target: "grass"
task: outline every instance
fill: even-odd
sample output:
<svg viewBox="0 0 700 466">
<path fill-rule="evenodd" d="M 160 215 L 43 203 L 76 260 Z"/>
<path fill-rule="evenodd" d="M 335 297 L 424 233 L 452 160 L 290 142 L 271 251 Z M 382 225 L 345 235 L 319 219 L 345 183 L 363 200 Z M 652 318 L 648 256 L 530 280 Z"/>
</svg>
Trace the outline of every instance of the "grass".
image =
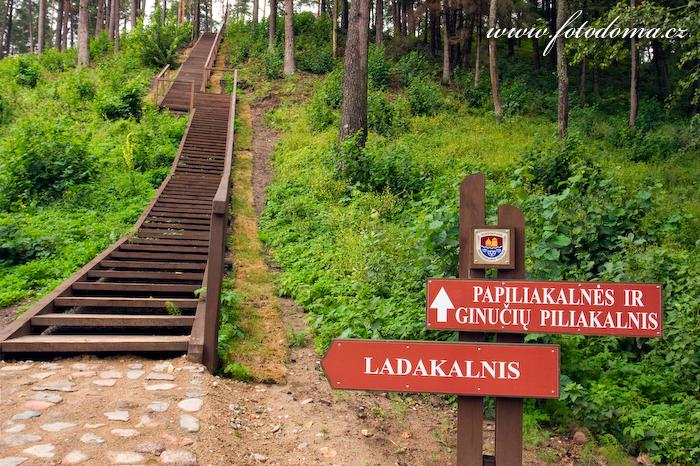
<svg viewBox="0 0 700 466">
<path fill-rule="evenodd" d="M 286 372 L 285 363 L 287 358 L 288 338 L 280 317 L 280 304 L 276 296 L 273 277 L 264 260 L 262 245 L 257 234 L 257 217 L 253 205 L 252 182 L 253 156 L 250 150 L 252 143 L 252 133 L 250 109 L 248 104 L 239 104 L 238 111 L 233 172 L 232 215 L 234 221 L 230 244 L 233 257 L 234 269 L 231 280 L 226 283 L 227 291 L 235 293 L 238 297 L 236 304 L 236 323 L 242 333 L 225 342 L 224 364 L 228 373 L 237 379 L 264 382 L 283 382 Z"/>
</svg>

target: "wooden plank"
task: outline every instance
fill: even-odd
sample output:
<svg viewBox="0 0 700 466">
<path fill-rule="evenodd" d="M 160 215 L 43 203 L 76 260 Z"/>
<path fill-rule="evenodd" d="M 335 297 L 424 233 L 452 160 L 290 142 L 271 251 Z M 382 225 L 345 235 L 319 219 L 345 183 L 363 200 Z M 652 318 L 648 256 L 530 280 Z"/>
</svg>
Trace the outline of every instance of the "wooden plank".
<svg viewBox="0 0 700 466">
<path fill-rule="evenodd" d="M 105 314 L 81 314 L 51 313 L 32 317 L 31 324 L 37 326 L 101 327 L 192 327 L 194 320 L 193 316 L 149 315 Z"/>
<path fill-rule="evenodd" d="M 43 353 L 56 352 L 116 352 L 139 351 L 148 352 L 155 351 L 159 352 L 163 351 L 182 352 L 187 350 L 189 336 L 146 336 L 124 335 L 38 335 L 34 336 L 25 336 L 2 342 L 2 352 L 39 352 Z"/>
<path fill-rule="evenodd" d="M 204 270 L 205 264 L 201 263 L 181 262 L 131 261 L 103 260 L 99 265 L 104 268 L 140 269 L 173 270 Z"/>
<path fill-rule="evenodd" d="M 115 251 L 109 255 L 110 258 L 121 259 L 138 259 L 136 260 L 151 259 L 161 261 L 169 260 L 174 261 L 207 262 L 207 256 L 200 254 L 159 253 L 151 252 L 125 252 Z"/>
<path fill-rule="evenodd" d="M 158 244 L 147 245 L 131 244 L 126 243 L 120 247 L 120 251 L 146 251 L 153 252 L 176 253 L 203 254 L 207 253 L 207 247 L 185 246 L 162 245 Z"/>
<path fill-rule="evenodd" d="M 176 239 L 160 239 L 146 238 L 134 237 L 129 240 L 128 244 L 146 244 L 171 245 L 194 246 L 200 246 L 207 247 L 208 243 L 208 240 L 198 240 Z"/>
<path fill-rule="evenodd" d="M 88 276 L 92 278 L 115 278 L 138 279 L 160 279 L 175 280 L 200 281 L 204 274 L 199 273 L 169 272 L 156 272 L 134 271 L 122 271 L 100 270 L 92 270 L 88 272 Z"/>
<path fill-rule="evenodd" d="M 166 298 L 133 298 L 111 297 L 82 297 L 74 296 L 72 297 L 59 297 L 54 302 L 55 307 L 121 307 L 152 308 L 166 308 L 170 306 L 175 306 L 181 309 L 196 309 L 198 299 Z"/>
<path fill-rule="evenodd" d="M 484 276 L 484 271 L 471 269 L 471 245 L 469 241 L 470 233 L 473 226 L 485 224 L 485 177 L 482 172 L 465 177 L 460 186 L 459 235 L 459 264 L 460 278 L 479 278 Z M 483 460 L 483 397 L 458 396 L 457 466 L 482 466 Z M 459 341 L 482 341 L 486 338 L 483 333 L 473 333 L 459 332 Z"/>
<path fill-rule="evenodd" d="M 209 226 L 207 225 L 188 224 L 176 223 L 149 222 L 148 222 L 143 226 L 153 229 L 153 228 L 157 229 L 195 231 L 209 231 Z"/>
<path fill-rule="evenodd" d="M 77 282 L 72 285 L 72 289 L 78 291 L 105 292 L 147 293 L 192 293 L 198 289 L 200 285 L 177 284 L 155 283 L 131 283 L 109 282 Z"/>
</svg>

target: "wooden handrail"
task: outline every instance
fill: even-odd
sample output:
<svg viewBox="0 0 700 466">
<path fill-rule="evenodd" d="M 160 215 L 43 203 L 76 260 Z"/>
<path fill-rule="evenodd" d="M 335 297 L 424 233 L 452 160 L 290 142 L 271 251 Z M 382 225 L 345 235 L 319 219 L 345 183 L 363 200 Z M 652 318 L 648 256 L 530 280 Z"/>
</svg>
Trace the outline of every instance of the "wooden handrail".
<svg viewBox="0 0 700 466">
<path fill-rule="evenodd" d="M 195 319 L 198 334 L 201 334 L 201 357 L 203 363 L 212 374 L 217 370 L 219 363 L 217 348 L 221 293 L 224 271 L 224 260 L 226 240 L 226 232 L 228 224 L 228 203 L 230 195 L 230 188 L 235 130 L 235 113 L 237 82 L 237 71 L 234 71 L 234 86 L 230 99 L 226 145 L 226 149 L 222 177 L 212 203 L 212 209 L 207 264 L 205 272 L 206 294 L 203 306 L 198 306 L 197 313 L 204 312 L 204 318 L 201 328 L 197 325 L 196 321 L 201 319 Z M 191 335 L 195 335 L 195 327 Z"/>
<path fill-rule="evenodd" d="M 213 44 L 208 55 L 203 71 L 203 77 L 202 82 L 200 88 L 200 92 L 205 92 L 209 78 L 210 74 L 209 69 L 212 65 L 215 58 L 215 51 L 217 51 L 220 43 L 223 30 L 225 26 L 225 21 L 224 23 L 217 33 Z"/>
</svg>

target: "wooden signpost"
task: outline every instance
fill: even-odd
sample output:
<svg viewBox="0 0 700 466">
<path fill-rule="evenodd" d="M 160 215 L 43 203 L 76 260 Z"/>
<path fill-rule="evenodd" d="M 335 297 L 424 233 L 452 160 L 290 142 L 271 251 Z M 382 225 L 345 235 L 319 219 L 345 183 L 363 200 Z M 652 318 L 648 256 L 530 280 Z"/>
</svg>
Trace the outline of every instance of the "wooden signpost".
<svg viewBox="0 0 700 466">
<path fill-rule="evenodd" d="M 518 466 L 522 464 L 522 418 L 523 398 L 559 398 L 559 347 L 555 345 L 523 345 L 524 333 L 550 333 L 647 337 L 660 337 L 663 332 L 663 306 L 661 284 L 545 282 L 525 281 L 525 223 L 523 215 L 517 207 L 506 205 L 498 206 L 498 225 L 485 225 L 485 175 L 479 173 L 465 177 L 460 187 L 459 258 L 459 279 L 427 279 L 426 325 L 429 329 L 458 331 L 459 342 L 339 339 L 333 341 L 322 363 L 332 388 L 408 392 L 446 393 L 458 395 L 457 443 L 457 466 L 478 466 L 495 463 L 499 466 Z M 495 457 L 483 456 L 483 396 L 496 396 Z M 497 278 L 485 280 L 485 269 L 497 269 Z M 485 332 L 496 333 L 496 343 L 485 343 Z"/>
</svg>

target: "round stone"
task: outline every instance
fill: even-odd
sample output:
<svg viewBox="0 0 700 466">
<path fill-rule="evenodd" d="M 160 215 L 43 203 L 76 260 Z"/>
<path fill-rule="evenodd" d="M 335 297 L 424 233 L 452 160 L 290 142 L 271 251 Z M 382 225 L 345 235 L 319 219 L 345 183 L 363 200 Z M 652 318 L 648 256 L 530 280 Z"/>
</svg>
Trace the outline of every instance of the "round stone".
<svg viewBox="0 0 700 466">
<path fill-rule="evenodd" d="M 180 416 L 179 422 L 181 429 L 182 429 L 188 432 L 198 432 L 200 428 L 199 420 L 193 416 L 184 414 Z"/>
<path fill-rule="evenodd" d="M 86 461 L 91 458 L 86 454 L 78 450 L 73 450 L 66 455 L 63 459 L 61 464 L 70 465 L 79 464 Z"/>
<path fill-rule="evenodd" d="M 116 383 L 116 379 L 97 379 L 99 380 L 94 380 L 93 383 L 94 384 L 99 386 L 110 387 L 114 386 Z"/>
<path fill-rule="evenodd" d="M 27 420 L 36 417 L 40 416 L 41 414 L 40 412 L 32 410 L 26 410 L 15 415 L 11 418 L 13 421 L 18 420 Z"/>
<path fill-rule="evenodd" d="M 57 432 L 77 426 L 73 423 L 63 422 L 56 422 L 54 423 L 44 424 L 40 426 L 41 429 L 50 432 Z"/>
<path fill-rule="evenodd" d="M 27 397 L 27 400 L 44 401 L 56 404 L 61 402 L 63 399 L 59 394 L 53 393 L 37 392 L 39 393 L 33 393 Z"/>
<path fill-rule="evenodd" d="M 164 450 L 160 456 L 160 462 L 165 465 L 188 466 L 197 466 L 197 460 L 195 454 L 187 450 Z"/>
<path fill-rule="evenodd" d="M 93 443 L 100 444 L 105 442 L 105 440 L 101 437 L 97 435 L 90 433 L 85 433 L 80 437 L 80 441 L 84 443 Z"/>
<path fill-rule="evenodd" d="M 162 412 L 166 411 L 169 407 L 169 403 L 168 402 L 158 401 L 154 401 L 156 402 L 152 402 L 147 405 L 148 410 L 152 411 L 153 412 Z"/>
<path fill-rule="evenodd" d="M 27 425 L 19 423 L 17 424 L 11 423 L 8 427 L 4 429 L 4 432 L 9 433 L 17 433 L 23 431 Z"/>
<path fill-rule="evenodd" d="M 122 378 L 122 374 L 120 371 L 111 370 L 107 371 L 100 372 L 99 377 L 103 379 L 118 379 Z"/>
<path fill-rule="evenodd" d="M 110 432 L 114 435 L 125 438 L 129 438 L 134 437 L 140 435 L 140 431 L 133 429 L 112 429 Z"/>
<path fill-rule="evenodd" d="M 197 412 L 202 408 L 203 404 L 203 400 L 199 398 L 188 398 L 183 400 L 178 403 L 178 407 L 184 411 L 189 412 Z"/>
<path fill-rule="evenodd" d="M 107 412 L 103 414 L 109 419 L 107 420 L 117 421 L 121 421 L 125 422 L 129 420 L 129 415 L 128 411 L 118 410 L 117 411 Z"/>
<path fill-rule="evenodd" d="M 140 370 L 129 370 L 126 375 L 128 379 L 133 380 L 140 378 L 145 372 L 146 371 Z"/>
<path fill-rule="evenodd" d="M 148 441 L 137 444 L 134 450 L 139 453 L 149 454 L 157 456 L 161 454 L 165 450 L 165 446 L 162 442 L 152 441 Z"/>
<path fill-rule="evenodd" d="M 41 445 L 36 445 L 23 450 L 23 454 L 24 453 L 40 458 L 53 458 L 55 454 L 54 451 L 56 447 L 52 444 L 39 444 Z"/>
<path fill-rule="evenodd" d="M 30 434 L 17 434 L 5 437 L 0 441 L 3 445 L 10 446 L 18 446 L 26 443 L 30 443 L 37 442 L 41 440 L 41 436 Z"/>
<path fill-rule="evenodd" d="M 160 383 L 162 384 L 145 385 L 145 389 L 149 391 L 157 391 L 168 390 L 172 389 L 176 387 L 176 384 L 170 383 Z"/>
<path fill-rule="evenodd" d="M 142 464 L 146 461 L 143 455 L 133 452 L 117 452 L 109 451 L 107 453 L 107 457 L 113 464 L 124 465 L 131 465 Z"/>
<path fill-rule="evenodd" d="M 49 401 L 30 400 L 25 403 L 24 407 L 30 409 L 28 410 L 40 411 L 48 408 L 54 406 L 54 403 L 48 402 Z"/>
<path fill-rule="evenodd" d="M 14 456 L 12 457 L 8 457 L 0 458 L 0 466 L 18 466 L 24 463 L 28 458 L 24 457 L 18 457 Z"/>
</svg>

